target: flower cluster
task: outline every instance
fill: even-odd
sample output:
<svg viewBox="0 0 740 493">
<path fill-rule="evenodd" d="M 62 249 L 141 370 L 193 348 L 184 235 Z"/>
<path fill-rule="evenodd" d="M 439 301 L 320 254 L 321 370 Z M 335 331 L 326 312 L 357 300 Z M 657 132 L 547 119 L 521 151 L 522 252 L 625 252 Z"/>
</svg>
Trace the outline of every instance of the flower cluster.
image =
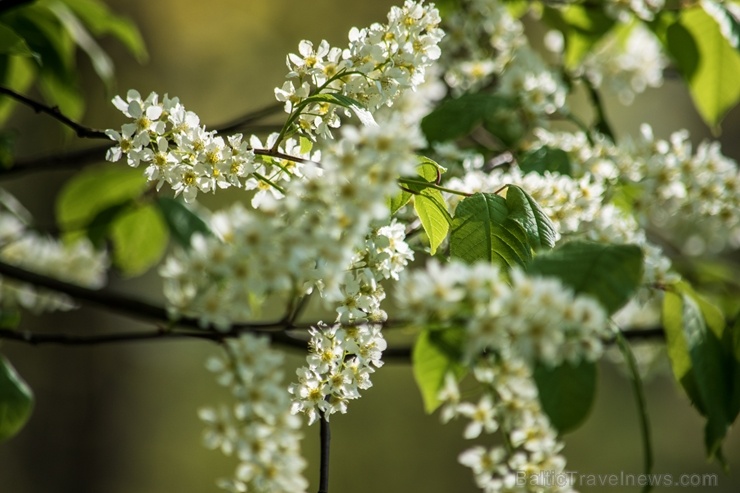
<svg viewBox="0 0 740 493">
<path fill-rule="evenodd" d="M 459 461 L 473 470 L 477 485 L 487 492 L 520 491 L 552 492 L 571 491 L 570 485 L 535 485 L 531 478 L 544 473 L 562 473 L 566 462 L 559 453 L 563 447 L 539 404 L 537 389 L 532 377 L 532 367 L 538 363 L 553 367 L 565 362 L 595 361 L 603 354 L 603 340 L 610 337 L 607 315 L 604 309 L 590 297 L 575 294 L 557 279 L 529 277 L 516 268 L 510 272 L 510 284 L 505 280 L 497 267 L 487 263 L 468 265 L 454 261 L 444 266 L 431 262 L 425 271 L 414 271 L 402 279 L 398 287 L 398 300 L 401 311 L 413 321 L 450 327 L 462 327 L 464 331 L 463 348 L 464 359 L 473 370 L 473 375 L 484 390 L 478 403 L 461 402 L 457 381 L 452 373 L 448 375 L 439 396 L 443 405 L 441 415 L 443 421 L 462 416 L 470 420 L 464 432 L 465 438 L 472 439 L 483 433 L 503 432 L 509 447 L 498 446 L 488 449 L 478 445 L 461 454 Z M 520 472 L 525 472 L 529 480 L 522 482 Z"/>
<path fill-rule="evenodd" d="M 400 127 L 398 122 L 389 121 L 383 126 L 355 128 L 347 125 L 343 130 L 343 138 L 325 149 L 321 167 L 308 163 L 304 166 L 304 178 L 292 181 L 283 200 L 266 198 L 260 209 L 248 210 L 238 204 L 213 219 L 215 234 L 211 236 L 193 235 L 191 249 L 177 252 L 168 258 L 160 272 L 165 279 L 165 292 L 174 314 L 199 317 L 203 324 L 226 328 L 234 321 L 247 320 L 255 313 L 251 304 L 271 295 L 287 297 L 301 296 L 319 285 L 325 298 L 334 304 L 347 297 L 339 289 L 345 278 L 345 271 L 369 230 L 372 221 L 386 221 L 389 213 L 385 198 L 396 191 L 396 176 L 413 173 L 417 160 L 412 150 L 425 144 L 418 133 Z"/>
<path fill-rule="evenodd" d="M 6 212 L 0 212 L 0 261 L 71 283 L 91 288 L 101 288 L 105 282 L 108 260 L 105 253 L 96 251 L 91 243 L 84 238 L 72 243 L 64 243 L 42 235 L 30 230 L 13 214 Z M 37 313 L 56 310 L 69 310 L 75 306 L 72 300 L 65 295 L 38 288 L 26 283 L 22 283 L 0 277 L 0 304 L 4 308 L 23 308 Z"/>
<path fill-rule="evenodd" d="M 155 182 L 158 191 L 165 182 L 174 190 L 176 195 L 182 194 L 187 202 L 193 201 L 198 192 L 210 192 L 231 187 L 257 189 L 260 196 L 269 192 L 279 196 L 282 184 L 301 176 L 300 165 L 301 161 L 319 158 L 300 151 L 300 147 L 295 140 L 288 139 L 273 152 L 266 150 L 274 145 L 278 134 L 270 135 L 265 145 L 255 136 L 246 139 L 239 133 L 224 139 L 213 130 L 207 131 L 195 113 L 186 110 L 177 98 L 170 98 L 165 95 L 160 103 L 158 94 L 152 93 L 144 100 L 136 90 L 129 90 L 125 101 L 118 95 L 113 101 L 114 105 L 133 122 L 124 124 L 120 131 L 107 130 L 106 134 L 118 144 L 107 152 L 106 158 L 110 161 L 119 161 L 124 155 L 128 165 L 133 167 L 146 166 L 144 173 L 150 182 Z M 255 150 L 261 150 L 273 155 L 286 154 L 297 159 L 288 160 L 270 156 L 255 155 Z"/>
<path fill-rule="evenodd" d="M 662 52 L 661 45 L 654 35 L 640 25 L 631 26 L 628 35 L 622 36 L 615 33 L 599 43 L 598 47 L 587 55 L 582 64 L 581 69 L 585 75 L 594 86 L 606 89 L 616 94 L 623 105 L 631 104 L 636 94 L 644 92 L 647 87 L 661 87 L 663 80 L 663 70 L 668 63 Z"/>
<path fill-rule="evenodd" d="M 385 321 L 388 315 L 379 307 L 386 295 L 380 281 L 386 279 L 398 280 L 399 274 L 413 257 L 413 253 L 404 240 L 405 234 L 403 225 L 393 220 L 390 225 L 380 227 L 366 237 L 364 249 L 357 251 L 339 289 L 342 295 L 337 308 L 337 325 L 331 326 L 321 325 L 311 329 L 310 353 L 307 357 L 307 365 L 298 369 L 299 382 L 291 385 L 291 392 L 294 396 L 294 411 L 306 414 L 311 424 L 321 411 L 326 417 L 335 412 L 346 412 L 348 400 L 360 398 L 359 391 L 371 387 L 370 374 L 382 364 L 381 357 L 386 345 L 379 326 L 371 323 Z"/>
<path fill-rule="evenodd" d="M 470 420 L 464 432 L 465 438 L 472 439 L 484 432 L 489 433 L 500 432 L 505 436 L 508 446 L 499 445 L 488 448 L 481 445 L 474 446 L 460 454 L 458 462 L 472 469 L 476 483 L 485 493 L 494 493 L 516 491 L 538 493 L 569 493 L 574 491 L 568 481 L 556 482 L 546 481 L 555 475 L 564 476 L 566 461 L 560 453 L 564 445 L 558 440 L 557 433 L 542 410 L 538 398 L 538 390 L 533 380 L 531 368 L 521 360 L 501 358 L 489 355 L 481 359 L 474 368 L 473 376 L 483 389 L 482 395 L 477 403 L 461 401 L 458 385 L 453 375 L 449 373 L 439 397 L 443 404 L 442 417 L 445 422 L 456 417 L 463 417 Z"/>
<path fill-rule="evenodd" d="M 612 197 L 626 197 L 625 202 L 632 211 L 639 227 L 656 230 L 675 247 L 687 254 L 698 255 L 706 251 L 715 252 L 740 245 L 740 181 L 737 163 L 722 154 L 719 143 L 702 142 L 694 151 L 687 131 L 674 132 L 668 140 L 656 139 L 650 127 L 643 124 L 639 137 L 615 145 L 601 140 L 592 145 L 583 134 L 554 134 L 543 131 L 537 132 L 538 145 L 546 145 L 564 150 L 570 156 L 573 176 L 584 176 L 588 174 L 608 187 Z M 605 209 L 600 213 L 605 217 L 609 211 Z M 619 194 L 620 189 L 628 191 Z"/>
<path fill-rule="evenodd" d="M 439 42 L 444 33 L 437 27 L 440 21 L 438 10 L 420 1 L 407 0 L 402 7 L 391 7 L 386 24 L 376 23 L 364 29 L 353 28 L 349 34 L 349 46 L 344 50 L 331 46 L 324 40 L 316 47 L 308 40 L 301 41 L 298 54 L 291 54 L 286 58 L 289 71 L 285 85 L 275 89 L 276 99 L 285 102 L 285 111 L 296 117 L 294 130 L 313 138 L 317 136 L 331 138 L 331 129 L 341 125 L 336 106 L 331 105 L 328 100 L 316 97 L 318 93 L 348 97 L 358 102 L 371 113 L 384 105 L 390 105 L 401 92 L 419 85 L 424 81 L 426 68 L 440 56 Z M 350 108 L 362 119 L 372 117 L 355 105 Z"/>
<path fill-rule="evenodd" d="M 284 357 L 282 353 L 271 349 L 267 338 L 244 334 L 237 340 L 229 340 L 224 343 L 224 354 L 219 357 L 213 357 L 207 361 L 207 368 L 217 374 L 217 383 L 230 389 L 235 402 L 229 405 L 199 409 L 199 416 L 207 426 L 203 437 L 204 445 L 210 449 L 220 449 L 225 455 L 236 455 L 239 461 L 234 478 L 219 480 L 219 486 L 234 493 L 288 491 L 300 493 L 306 490 L 308 484 L 302 473 L 306 463 L 300 453 L 300 419 L 290 413 L 290 397 L 284 387 L 282 369 Z"/>
<path fill-rule="evenodd" d="M 718 142 L 702 142 L 694 151 L 687 131 L 674 132 L 667 141 L 655 139 L 649 126 L 643 125 L 639 139 L 627 147 L 641 165 L 640 195 L 633 204 L 639 217 L 644 223 L 665 232 L 671 241 L 689 255 L 696 255 L 706 252 L 718 253 L 729 245 L 733 247 L 740 246 L 740 176 L 737 163 L 723 155 Z"/>
<path fill-rule="evenodd" d="M 321 324 L 317 327 L 311 329 L 311 339 L 309 343 L 308 367 L 302 367 L 297 370 L 298 382 L 290 385 L 289 391 L 293 396 L 292 412 L 305 414 L 311 424 L 320 418 L 328 420 L 330 415 L 337 412 L 346 413 L 348 401 L 360 397 L 359 391 L 371 387 L 370 374 L 383 365 L 381 357 L 387 346 L 379 325 L 365 324 L 350 326 L 337 325 L 329 326 Z"/>
<path fill-rule="evenodd" d="M 575 363 L 584 359 L 592 361 L 600 357 L 603 349 L 602 340 L 610 337 L 606 312 L 597 302 L 588 296 L 578 295 L 555 278 L 530 277 L 515 268 L 510 273 L 509 285 L 496 265 L 486 263 L 464 264 L 454 260 L 444 266 L 432 260 L 425 270 L 412 271 L 400 280 L 397 291 L 397 298 L 400 312 L 419 324 L 434 323 L 464 327 L 466 333 L 464 352 L 466 360 L 473 361 L 484 351 L 492 351 L 505 358 L 518 358 L 530 363 L 538 361 L 552 366 L 567 361 Z"/>
<path fill-rule="evenodd" d="M 393 220 L 390 225 L 380 227 L 366 238 L 364 248 L 356 253 L 340 287 L 342 298 L 337 309 L 338 316 L 337 321 L 346 324 L 360 321 L 381 322 L 387 319 L 386 313 L 380 308 L 380 304 L 385 297 L 385 292 L 379 281 L 386 279 L 399 280 L 399 274 L 413 257 L 413 252 L 405 241 L 404 225 Z"/>
<path fill-rule="evenodd" d="M 517 49 L 526 44 L 526 40 L 522 23 L 510 15 L 504 3 L 498 0 L 465 0 L 460 7 L 444 18 L 444 29 L 447 34 L 441 45 L 445 56 L 440 62 L 445 68 L 444 79 L 456 94 L 469 90 L 482 87 L 502 72 L 511 61 Z"/>
</svg>

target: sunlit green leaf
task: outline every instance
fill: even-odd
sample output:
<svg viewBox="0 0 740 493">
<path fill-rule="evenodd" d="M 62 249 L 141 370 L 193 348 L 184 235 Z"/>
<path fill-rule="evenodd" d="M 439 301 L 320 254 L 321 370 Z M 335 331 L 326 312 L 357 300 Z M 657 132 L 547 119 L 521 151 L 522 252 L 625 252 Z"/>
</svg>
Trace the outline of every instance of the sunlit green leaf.
<svg viewBox="0 0 740 493">
<path fill-rule="evenodd" d="M 703 119 L 711 126 L 716 128 L 728 110 L 735 106 L 740 98 L 740 87 L 737 83 L 740 78 L 740 52 L 734 48 L 722 33 L 716 21 L 699 6 L 683 10 L 677 21 L 665 29 L 665 34 L 662 38 L 668 52 L 674 60 L 683 77 L 687 82 L 696 106 Z"/>
<path fill-rule="evenodd" d="M 444 198 L 439 190 L 428 188 L 424 188 L 415 195 L 413 197 L 414 208 L 421 222 L 430 243 L 430 251 L 433 256 L 437 249 L 447 236 L 450 229 L 451 219 Z"/>
<path fill-rule="evenodd" d="M 577 293 L 589 294 L 598 300 L 611 315 L 628 302 L 642 282 L 643 254 L 641 249 L 634 245 L 608 245 L 589 242 L 575 241 L 565 244 L 557 249 L 537 255 L 526 269 L 532 274 L 556 277 L 569 286 Z"/>
<path fill-rule="evenodd" d="M 84 23 L 95 36 L 110 34 L 117 39 L 141 62 L 147 60 L 147 51 L 140 33 L 134 22 L 120 15 L 113 13 L 103 2 L 96 0 L 62 0 Z"/>
<path fill-rule="evenodd" d="M 56 210 L 57 220 L 63 231 L 70 231 L 83 229 L 100 213 L 108 208 L 139 197 L 144 191 L 147 185 L 146 179 L 138 169 L 107 164 L 88 168 L 76 175 L 65 184 L 57 199 Z"/>
<path fill-rule="evenodd" d="M 459 380 L 465 373 L 465 368 L 459 363 L 462 353 L 462 345 L 463 331 L 458 329 L 449 329 L 441 331 L 432 331 L 428 330 L 422 331 L 416 341 L 412 354 L 413 373 L 423 399 L 426 412 L 431 414 L 440 404 L 438 396 L 440 391 L 443 386 L 446 374 L 452 372 Z"/>
<path fill-rule="evenodd" d="M 564 8 L 545 7 L 543 17 L 546 22 L 563 33 L 565 41 L 565 50 L 564 59 L 566 67 L 573 69 L 579 65 L 585 56 L 603 37 L 614 26 L 615 22 L 613 18 L 606 14 L 603 10 L 590 8 L 586 6 L 571 4 Z"/>
<path fill-rule="evenodd" d="M 6 358 L 0 355 L 0 442 L 8 439 L 18 433 L 28 420 L 32 412 L 34 399 L 32 391 Z"/>
<path fill-rule="evenodd" d="M 133 209 L 118 218 L 111 228 L 111 238 L 113 245 L 113 263 L 126 275 L 131 276 L 140 275 L 159 262 L 165 252 L 169 237 L 166 223 L 156 206 L 150 204 Z"/>
<path fill-rule="evenodd" d="M 534 379 L 538 387 L 540 402 L 551 423 L 559 432 L 564 433 L 577 429 L 586 419 L 592 408 L 596 393 L 597 369 L 594 363 L 583 361 L 576 366 L 566 362 L 556 367 L 551 368 L 543 365 L 537 365 L 534 372 Z"/>
<path fill-rule="evenodd" d="M 695 407 L 707 419 L 705 429 L 705 444 L 708 457 L 716 459 L 724 464 L 721 447 L 730 426 L 737 416 L 737 394 L 738 384 L 735 380 L 740 374 L 737 370 L 737 360 L 732 347 L 724 347 L 722 343 L 733 345 L 733 337 L 718 338 L 716 329 L 719 325 L 716 317 L 717 313 L 706 300 L 698 301 L 700 297 L 684 284 L 671 287 L 664 295 L 662 320 L 666 335 L 667 348 L 674 376 L 684 389 Z M 714 329 L 708 325 L 710 319 Z M 724 321 L 722 326 L 724 335 Z"/>
<path fill-rule="evenodd" d="M 484 193 L 477 193 L 460 201 L 456 209 L 450 236 L 450 255 L 470 263 L 482 260 L 497 263 L 507 267 L 517 265 L 524 265 L 530 260 L 532 255 L 526 232 L 519 223 L 509 217 L 510 212 L 505 199 L 496 194 Z"/>
</svg>

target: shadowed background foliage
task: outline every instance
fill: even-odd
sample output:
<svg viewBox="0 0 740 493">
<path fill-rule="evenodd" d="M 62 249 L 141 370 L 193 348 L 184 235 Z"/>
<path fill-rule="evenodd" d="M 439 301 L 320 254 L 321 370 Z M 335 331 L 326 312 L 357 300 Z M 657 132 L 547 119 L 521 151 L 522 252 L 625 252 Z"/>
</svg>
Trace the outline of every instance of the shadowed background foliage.
<svg viewBox="0 0 740 493">
<path fill-rule="evenodd" d="M 195 409 L 228 398 L 202 366 L 205 358 L 219 349 L 214 344 L 200 341 L 164 341 L 93 347 L 30 347 L 8 342 L 2 348 L 37 394 L 36 408 L 29 424 L 18 436 L 0 446 L 0 493 L 215 493 L 214 478 L 231 473 L 233 462 L 200 446 L 201 427 Z M 111 7 L 132 17 L 140 26 L 151 55 L 147 64 L 138 66 L 118 43 L 102 41 L 116 61 L 118 93 L 134 87 L 144 94 L 152 90 L 177 96 L 206 123 L 220 123 L 274 101 L 272 88 L 283 84 L 285 54 L 296 50 L 301 39 L 342 44 L 350 27 L 382 20 L 391 1 L 366 2 L 265 0 L 222 0 L 206 3 L 189 0 L 109 1 Z M 333 443 L 331 491 L 345 493 L 425 491 L 431 493 L 477 491 L 468 470 L 457 464 L 457 455 L 470 445 L 461 438 L 462 423 L 441 426 L 437 416 L 426 416 L 408 364 L 390 363 L 373 376 L 374 387 L 350 407 L 349 415 L 332 418 Z M 642 459 L 636 411 L 628 381 L 614 364 L 603 362 L 597 402 L 587 425 L 565 438 L 568 468 L 585 474 L 641 473 Z M 701 421 L 665 371 L 645 384 L 652 421 L 657 473 L 719 474 L 719 487 L 693 490 L 734 493 L 740 484 L 740 435 L 734 430 L 726 444 L 732 475 L 724 476 L 716 466 L 705 463 Z M 709 134 L 698 119 L 682 83 L 669 79 L 661 90 L 650 90 L 625 110 L 607 100 L 607 110 L 619 135 L 636 134 L 641 121 L 650 121 L 660 138 L 679 128 L 690 128 L 695 142 Z M 88 144 L 65 135 L 56 123 L 20 108 L 11 124 L 20 132 L 21 155 L 33 156 Z M 88 308 L 78 312 L 25 320 L 21 328 L 86 333 L 119 329 L 146 329 L 150 326 Z M 71 173 L 52 172 L 42 176 L 17 177 L 4 184 L 30 208 L 42 226 L 51 227 L 55 192 Z M 84 123 L 97 128 L 117 127 L 123 122 L 84 59 L 79 65 L 89 104 Z M 111 279 L 115 289 L 158 301 L 162 298 L 156 273 L 133 280 Z M 309 461 L 308 474 L 314 490 L 318 474 L 318 425 L 305 429 L 304 451 Z M 736 110 L 727 117 L 722 138 L 726 155 L 740 157 Z M 241 198 L 237 191 L 204 200 L 211 207 Z M 293 351 L 286 374 L 290 378 L 302 357 Z M 618 488 L 583 487 L 582 491 L 622 491 Z M 680 489 L 658 488 L 658 492 Z"/>
</svg>

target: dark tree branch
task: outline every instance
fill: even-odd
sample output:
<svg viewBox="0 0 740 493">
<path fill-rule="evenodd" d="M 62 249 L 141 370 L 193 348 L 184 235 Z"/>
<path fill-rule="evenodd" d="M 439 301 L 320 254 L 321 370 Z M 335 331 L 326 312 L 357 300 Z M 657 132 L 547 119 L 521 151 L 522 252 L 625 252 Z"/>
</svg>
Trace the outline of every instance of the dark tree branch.
<svg viewBox="0 0 740 493">
<path fill-rule="evenodd" d="M 275 343 L 294 348 L 306 349 L 307 339 L 290 334 L 290 330 L 304 330 L 316 326 L 320 322 L 296 323 L 296 319 L 307 303 L 307 297 L 303 298 L 293 310 L 289 310 L 281 320 L 236 324 L 226 331 L 220 331 L 212 326 L 202 326 L 198 319 L 184 317 L 171 321 L 166 308 L 117 293 L 86 288 L 26 270 L 0 261 L 0 275 L 22 282 L 68 295 L 77 301 L 136 319 L 154 322 L 163 326 L 155 330 L 107 334 L 79 335 L 52 333 L 38 333 L 18 331 L 0 331 L 0 339 L 12 340 L 33 345 L 49 344 L 66 345 L 97 345 L 148 340 L 195 339 L 218 341 L 236 337 L 246 332 L 265 334 Z M 665 335 L 662 327 L 621 330 L 626 339 L 633 341 L 663 339 Z M 397 347 L 384 350 L 384 357 L 390 360 L 410 361 L 411 347 Z M 405 321 L 387 321 L 382 325 L 386 328 L 408 326 Z"/>
<path fill-rule="evenodd" d="M 320 411 L 320 473 L 318 493 L 328 493 L 329 479 L 330 446 L 331 435 L 330 430 L 330 425 L 328 419 L 323 411 Z"/>
<path fill-rule="evenodd" d="M 104 139 L 108 140 L 109 138 L 103 130 L 95 129 L 84 126 L 70 119 L 61 112 L 58 107 L 51 107 L 33 100 L 8 88 L 0 86 L 0 94 L 4 94 L 29 107 L 38 113 L 44 113 L 49 115 L 66 126 L 75 131 L 78 137 L 83 138 Z"/>
</svg>

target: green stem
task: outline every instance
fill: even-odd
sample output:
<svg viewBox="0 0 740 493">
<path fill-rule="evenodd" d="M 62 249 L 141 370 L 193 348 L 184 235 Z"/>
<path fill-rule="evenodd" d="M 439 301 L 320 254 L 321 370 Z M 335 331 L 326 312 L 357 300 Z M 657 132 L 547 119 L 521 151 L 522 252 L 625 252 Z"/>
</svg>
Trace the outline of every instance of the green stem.
<svg viewBox="0 0 740 493">
<path fill-rule="evenodd" d="M 644 464 L 644 471 L 645 477 L 649 477 L 653 464 L 652 444 L 651 443 L 649 421 L 644 391 L 636 360 L 628 342 L 620 330 L 616 330 L 616 340 L 618 347 L 624 358 L 630 373 L 633 390 L 638 408 L 638 414 L 643 444 Z M 652 489 L 652 484 L 648 481 L 642 489 L 642 493 L 649 493 Z"/>
<path fill-rule="evenodd" d="M 260 180 L 268 184 L 273 187 L 279 191 L 284 195 L 286 195 L 285 189 L 259 173 L 255 172 L 252 174 Z"/>
<path fill-rule="evenodd" d="M 398 181 L 399 183 L 411 185 L 417 185 L 422 186 L 426 188 L 431 188 L 453 194 L 468 197 L 472 195 L 472 194 L 440 186 L 434 183 L 428 182 L 422 180 L 418 180 L 407 178 L 399 178 Z M 414 194 L 420 193 L 412 190 L 406 189 L 408 191 Z"/>
</svg>

